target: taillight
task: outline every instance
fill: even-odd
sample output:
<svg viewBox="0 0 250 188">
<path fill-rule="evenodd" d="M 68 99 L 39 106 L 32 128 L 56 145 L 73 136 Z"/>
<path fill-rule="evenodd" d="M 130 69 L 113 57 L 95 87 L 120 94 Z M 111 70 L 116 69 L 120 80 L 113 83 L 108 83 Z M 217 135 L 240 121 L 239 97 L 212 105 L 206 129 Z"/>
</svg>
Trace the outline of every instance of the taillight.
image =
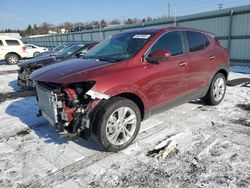
<svg viewBox="0 0 250 188">
<path fill-rule="evenodd" d="M 26 47 L 24 45 L 22 48 L 23 51 L 26 51 Z"/>
</svg>

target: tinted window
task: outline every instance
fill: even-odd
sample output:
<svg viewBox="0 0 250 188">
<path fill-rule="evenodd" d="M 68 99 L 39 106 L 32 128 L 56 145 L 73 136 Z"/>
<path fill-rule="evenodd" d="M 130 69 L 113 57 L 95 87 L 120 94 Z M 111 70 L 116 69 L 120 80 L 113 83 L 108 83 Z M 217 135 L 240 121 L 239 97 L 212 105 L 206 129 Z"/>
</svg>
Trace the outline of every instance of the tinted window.
<svg viewBox="0 0 250 188">
<path fill-rule="evenodd" d="M 3 46 L 3 43 L 0 39 L 0 46 Z"/>
<path fill-rule="evenodd" d="M 189 46 L 190 53 L 191 52 L 196 51 L 204 49 L 204 43 L 203 34 L 198 32 L 187 31 L 186 33 Z"/>
<path fill-rule="evenodd" d="M 205 47 L 209 46 L 210 43 L 206 35 L 204 34 L 203 34 L 205 45 Z"/>
<path fill-rule="evenodd" d="M 16 40 L 6 40 L 7 45 L 9 46 L 13 46 L 20 45 L 18 41 Z"/>
<path fill-rule="evenodd" d="M 170 51 L 172 54 L 172 56 L 178 55 L 183 53 L 183 48 L 181 34 L 180 32 L 170 32 L 164 35 L 160 38 L 159 39 L 154 45 L 151 49 L 150 52 L 151 53 L 158 49 L 164 49 Z"/>
<path fill-rule="evenodd" d="M 32 45 L 28 45 L 26 46 L 30 49 L 35 49 L 36 47 Z"/>
<path fill-rule="evenodd" d="M 81 49 L 86 45 L 83 44 L 75 44 L 65 49 L 60 52 L 55 53 L 56 56 L 61 57 L 69 57 Z"/>
</svg>

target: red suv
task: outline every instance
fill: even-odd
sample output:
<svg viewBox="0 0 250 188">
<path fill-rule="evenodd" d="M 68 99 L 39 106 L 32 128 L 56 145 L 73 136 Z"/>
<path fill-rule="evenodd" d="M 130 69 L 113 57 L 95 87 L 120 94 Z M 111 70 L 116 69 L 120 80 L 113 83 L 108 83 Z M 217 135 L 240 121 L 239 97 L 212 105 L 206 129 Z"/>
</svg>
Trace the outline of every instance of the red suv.
<svg viewBox="0 0 250 188">
<path fill-rule="evenodd" d="M 95 138 L 109 151 L 117 151 L 126 148 L 135 138 L 140 128 L 141 121 L 145 119 L 150 115 L 198 98 L 203 98 L 207 104 L 216 105 L 222 101 L 225 94 L 229 65 L 229 55 L 226 49 L 222 47 L 212 34 L 204 31 L 187 28 L 167 28 L 163 29 L 156 29 L 133 31 L 113 35 L 96 46 L 85 55 L 85 59 L 73 59 L 39 69 L 31 75 L 31 79 L 36 80 L 37 96 L 40 108 L 39 114 L 46 118 L 55 128 L 58 132 L 77 133 L 82 133 Z"/>
</svg>

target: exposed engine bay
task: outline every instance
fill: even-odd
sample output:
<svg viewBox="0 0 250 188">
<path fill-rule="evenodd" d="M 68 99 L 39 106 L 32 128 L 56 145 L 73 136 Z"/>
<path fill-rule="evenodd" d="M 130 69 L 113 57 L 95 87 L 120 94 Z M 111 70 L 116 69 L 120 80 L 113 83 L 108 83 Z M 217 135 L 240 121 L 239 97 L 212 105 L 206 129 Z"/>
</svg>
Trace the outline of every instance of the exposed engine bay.
<svg viewBox="0 0 250 188">
<path fill-rule="evenodd" d="M 57 132 L 61 132 L 66 131 L 70 133 L 82 132 L 90 128 L 90 114 L 97 105 L 102 99 L 108 99 L 109 96 L 92 91 L 91 89 L 96 82 L 89 81 L 91 82 L 78 83 L 66 85 L 50 83 L 37 83 L 37 93 L 38 101 L 40 108 L 38 115 L 45 117 L 55 128 Z"/>
</svg>

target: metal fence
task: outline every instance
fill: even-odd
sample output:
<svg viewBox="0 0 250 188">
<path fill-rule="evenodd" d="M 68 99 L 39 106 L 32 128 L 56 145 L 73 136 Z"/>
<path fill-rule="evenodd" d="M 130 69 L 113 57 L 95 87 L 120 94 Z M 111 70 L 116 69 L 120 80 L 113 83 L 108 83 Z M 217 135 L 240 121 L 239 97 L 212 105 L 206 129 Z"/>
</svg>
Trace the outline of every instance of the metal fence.
<svg viewBox="0 0 250 188">
<path fill-rule="evenodd" d="M 50 46 L 54 47 L 63 43 L 75 41 L 99 41 L 104 39 L 111 35 L 121 32 L 130 30 L 138 28 L 162 28 L 166 27 L 179 26 L 196 28 L 201 29 L 215 33 L 221 44 L 229 50 L 231 55 L 231 65 L 250 66 L 250 5 L 246 6 L 236 7 L 228 9 L 224 9 L 220 10 L 190 15 L 177 17 L 176 19 L 170 18 L 130 25 L 125 25 L 112 28 L 106 28 L 102 30 L 94 30 L 70 33 L 66 34 L 56 34 L 48 36 L 36 37 L 32 38 L 28 37 L 22 38 L 23 41 L 27 43 L 32 43 L 41 46 Z"/>
</svg>

